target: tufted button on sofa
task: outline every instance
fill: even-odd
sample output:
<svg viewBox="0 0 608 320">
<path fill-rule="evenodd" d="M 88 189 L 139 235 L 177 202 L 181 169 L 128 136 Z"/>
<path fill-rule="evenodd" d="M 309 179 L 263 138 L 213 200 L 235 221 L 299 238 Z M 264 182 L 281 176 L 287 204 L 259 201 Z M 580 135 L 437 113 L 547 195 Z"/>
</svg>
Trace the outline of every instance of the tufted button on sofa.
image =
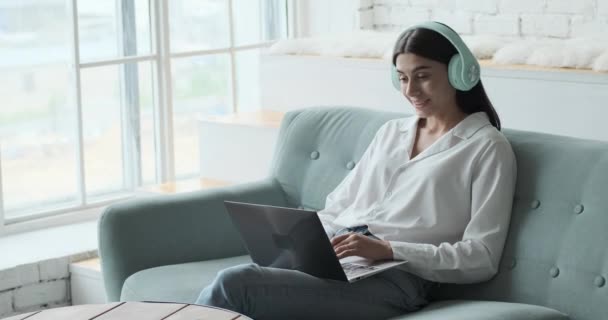
<svg viewBox="0 0 608 320">
<path fill-rule="evenodd" d="M 230 200 L 315 209 L 322 209 L 326 196 L 354 167 L 379 127 L 388 120 L 406 116 L 402 114 L 344 107 L 312 108 L 289 112 L 284 117 L 268 178 L 257 182 L 186 194 L 133 200 L 110 206 L 104 213 L 99 224 L 99 245 L 106 291 L 110 301 L 144 300 L 171 301 L 190 303 L 195 301 L 201 289 L 210 283 L 220 269 L 250 261 L 236 231 L 225 213 L 222 201 Z M 605 284 L 608 269 L 608 143 L 506 129 L 502 130 L 512 144 L 518 163 L 518 174 L 510 228 L 498 273 L 486 282 L 466 285 L 440 284 L 432 292 L 432 303 L 420 311 L 402 316 L 396 319 L 419 320 L 447 319 L 452 320 L 547 319 L 599 320 L 608 319 L 608 289 Z"/>
<path fill-rule="evenodd" d="M 346 167 L 348 170 L 352 170 L 355 166 L 355 163 L 353 161 L 349 161 L 346 165 Z"/>
</svg>

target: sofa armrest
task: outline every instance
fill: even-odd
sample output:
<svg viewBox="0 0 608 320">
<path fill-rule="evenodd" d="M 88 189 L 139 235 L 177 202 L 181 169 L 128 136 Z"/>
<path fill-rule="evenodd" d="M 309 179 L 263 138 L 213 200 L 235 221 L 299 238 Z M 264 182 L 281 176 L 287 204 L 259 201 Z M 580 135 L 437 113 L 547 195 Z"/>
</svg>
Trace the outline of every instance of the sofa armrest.
<svg viewBox="0 0 608 320">
<path fill-rule="evenodd" d="M 158 266 L 222 258 L 246 254 L 241 238 L 228 217 L 223 204 L 224 200 L 240 201 L 281 206 L 286 206 L 285 196 L 279 184 L 274 179 L 184 194 L 136 199 L 112 205 L 104 211 L 99 223 L 99 252 L 108 301 L 118 301 L 124 281 L 131 275 L 141 270 Z"/>
</svg>

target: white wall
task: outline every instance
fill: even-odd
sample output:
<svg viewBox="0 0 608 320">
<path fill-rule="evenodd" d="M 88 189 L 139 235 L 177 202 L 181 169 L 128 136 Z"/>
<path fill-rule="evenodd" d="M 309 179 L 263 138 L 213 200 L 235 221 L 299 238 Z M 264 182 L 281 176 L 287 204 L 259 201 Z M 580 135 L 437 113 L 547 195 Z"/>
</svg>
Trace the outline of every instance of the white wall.
<svg viewBox="0 0 608 320">
<path fill-rule="evenodd" d="M 367 28 L 371 28 L 373 21 L 373 14 L 372 7 L 373 1 L 369 0 L 294 0 L 297 14 L 296 31 L 296 36 L 301 37 L 317 36 L 329 33 L 344 33 L 360 29 L 364 26 Z"/>
<path fill-rule="evenodd" d="M 608 32 L 608 0 L 330 0 L 312 0 L 296 1 L 298 16 L 298 29 L 297 36 L 314 36 L 329 33 L 338 33 L 361 29 L 398 30 L 421 21 L 434 20 L 445 22 L 461 34 L 483 34 L 530 38 L 544 37 L 559 38 L 569 38 Z"/>
<path fill-rule="evenodd" d="M 577 37 L 589 34 L 608 32 L 608 0 L 401 0 L 374 0 L 371 8 L 365 9 L 373 12 L 373 29 L 400 29 L 424 20 L 438 20 L 448 24 L 461 34 L 486 34 L 529 38 L 542 37 L 565 38 Z"/>
<path fill-rule="evenodd" d="M 605 125 L 605 120 L 608 116 L 606 105 L 608 98 L 608 78 L 605 74 L 581 71 L 562 71 L 523 69 L 513 69 L 497 66 L 482 66 L 482 79 L 488 94 L 501 118 L 503 127 L 515 129 L 548 133 L 595 140 L 608 141 L 608 129 Z M 379 59 L 357 59 L 321 56 L 277 55 L 262 56 L 261 99 L 265 108 L 278 111 L 287 111 L 306 107 L 324 105 L 344 105 L 407 113 L 413 113 L 413 109 L 401 94 L 392 87 L 389 76 L 390 66 L 386 61 Z"/>
</svg>

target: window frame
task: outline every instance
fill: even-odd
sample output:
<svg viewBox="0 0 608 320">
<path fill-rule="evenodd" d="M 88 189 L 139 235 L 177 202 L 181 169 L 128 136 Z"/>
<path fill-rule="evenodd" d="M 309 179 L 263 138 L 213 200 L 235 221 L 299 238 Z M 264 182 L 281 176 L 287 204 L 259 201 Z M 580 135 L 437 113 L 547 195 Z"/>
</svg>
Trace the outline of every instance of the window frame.
<svg viewBox="0 0 608 320">
<path fill-rule="evenodd" d="M 151 46 L 149 54 L 138 54 L 113 58 L 82 62 L 80 56 L 78 0 L 67 0 L 67 8 L 69 21 L 71 63 L 69 67 L 70 77 L 70 90 L 68 94 L 68 103 L 74 106 L 76 124 L 74 124 L 76 167 L 76 202 L 62 205 L 54 209 L 50 207 L 42 207 L 30 214 L 7 219 L 4 205 L 2 175 L 0 170 L 0 236 L 37 229 L 96 219 L 100 216 L 104 208 L 117 201 L 127 199 L 134 196 L 142 182 L 141 171 L 141 153 L 136 150 L 132 150 L 133 142 L 138 140 L 133 135 L 133 128 L 124 120 L 127 112 L 135 112 L 128 107 L 121 107 L 121 138 L 123 142 L 123 188 L 128 191 L 112 195 L 100 200 L 88 199 L 86 182 L 83 120 L 83 108 L 81 72 L 86 69 L 107 66 L 117 66 L 121 71 L 121 103 L 124 103 L 124 95 L 131 90 L 140 90 L 132 87 L 133 83 L 125 83 L 124 66 L 141 62 L 150 62 L 154 67 L 152 84 L 154 88 L 154 139 L 156 163 L 155 183 L 166 183 L 176 180 L 173 132 L 173 92 L 171 75 L 172 69 L 171 63 L 172 59 L 207 56 L 221 53 L 229 55 L 231 108 L 233 114 L 239 111 L 236 53 L 243 51 L 266 48 L 277 40 L 261 41 L 250 44 L 235 46 L 235 25 L 233 7 L 234 0 L 226 0 L 228 10 L 229 46 L 215 49 L 183 51 L 172 53 L 171 48 L 169 17 L 169 0 L 148 0 Z M 124 54 L 123 49 L 125 28 L 132 28 L 134 24 L 125 23 L 125 8 L 132 8 L 131 17 L 135 15 L 134 0 L 117 0 L 116 5 L 119 30 L 119 53 Z M 292 37 L 295 33 L 295 0 L 284 0 L 285 16 L 284 37 Z M 135 102 L 138 111 L 140 106 Z M 0 156 L 0 168 L 2 164 Z"/>
</svg>

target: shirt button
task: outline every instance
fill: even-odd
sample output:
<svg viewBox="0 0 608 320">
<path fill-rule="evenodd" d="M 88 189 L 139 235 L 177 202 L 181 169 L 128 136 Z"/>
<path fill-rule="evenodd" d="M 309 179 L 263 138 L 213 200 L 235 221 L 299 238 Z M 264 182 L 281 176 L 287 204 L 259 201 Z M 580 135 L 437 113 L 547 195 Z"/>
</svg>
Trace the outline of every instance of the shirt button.
<svg viewBox="0 0 608 320">
<path fill-rule="evenodd" d="M 387 197 L 390 197 L 392 194 L 392 192 L 388 191 L 386 194 Z"/>
</svg>

